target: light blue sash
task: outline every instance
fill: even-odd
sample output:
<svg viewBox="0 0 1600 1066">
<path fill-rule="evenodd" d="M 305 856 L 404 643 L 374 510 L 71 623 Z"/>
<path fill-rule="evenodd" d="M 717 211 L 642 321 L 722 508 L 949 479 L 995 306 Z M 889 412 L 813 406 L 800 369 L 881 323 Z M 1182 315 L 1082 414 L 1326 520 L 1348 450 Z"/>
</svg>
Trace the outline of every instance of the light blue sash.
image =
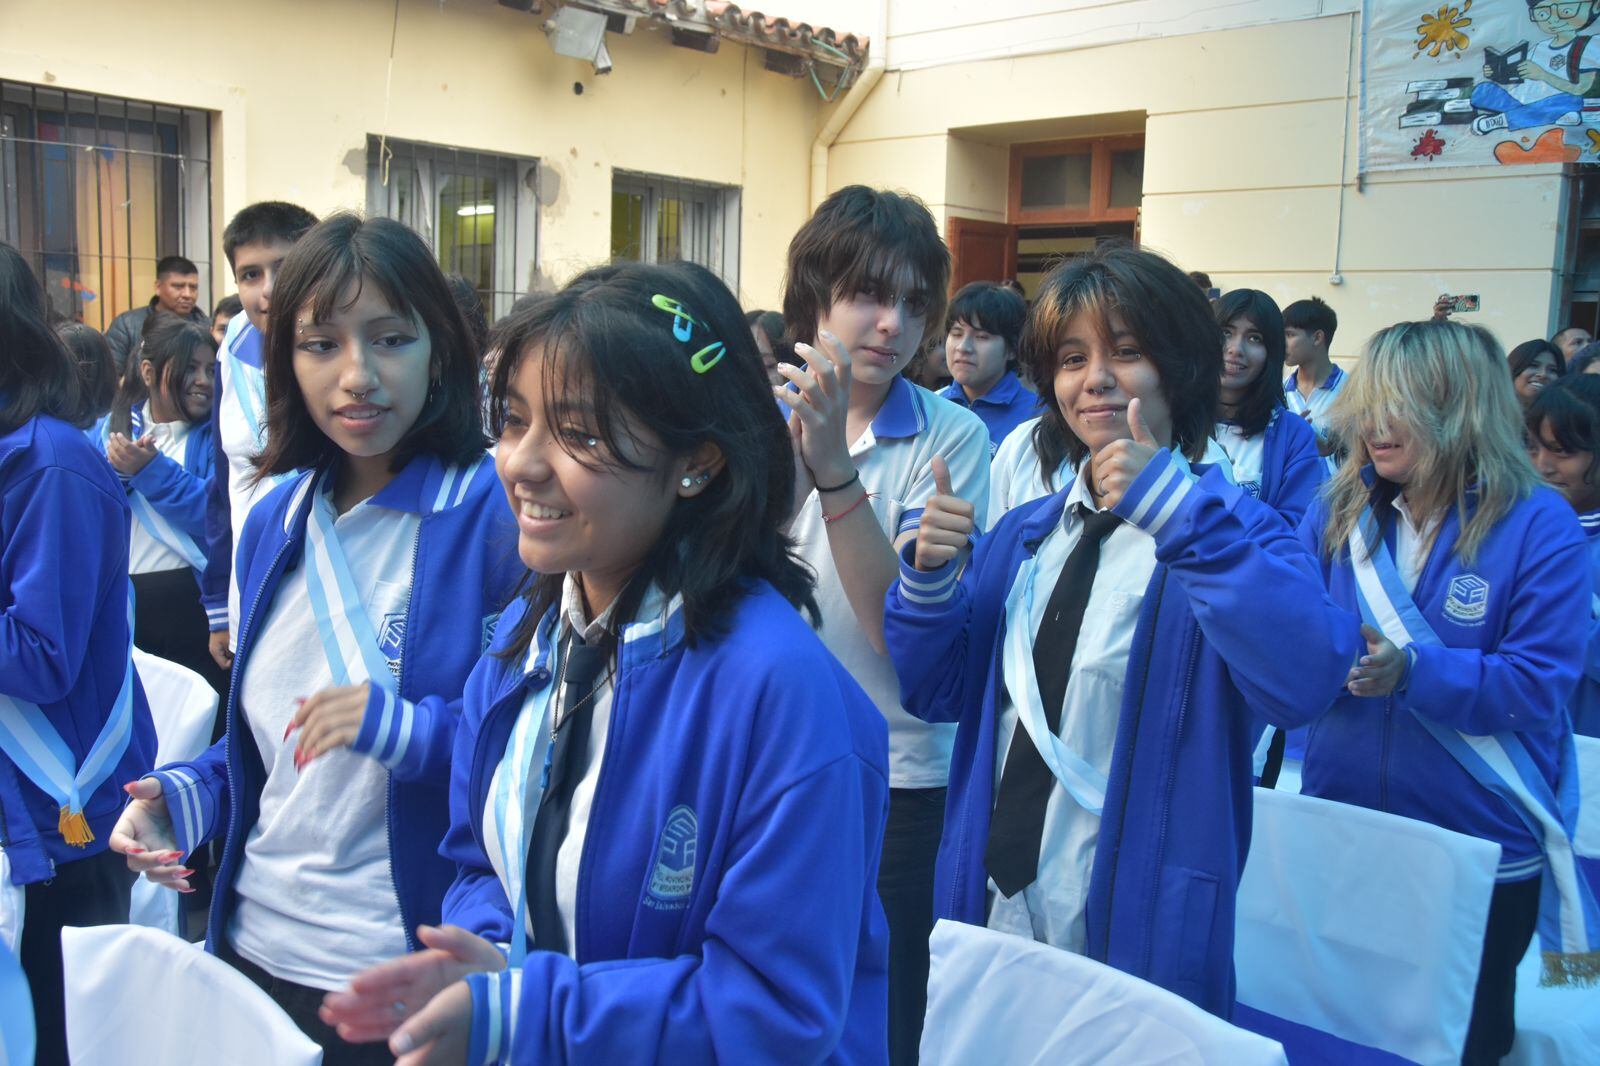
<svg viewBox="0 0 1600 1066">
<path fill-rule="evenodd" d="M 266 448 L 266 424 L 264 416 L 266 400 L 264 371 L 240 359 L 234 351 L 232 345 L 227 345 L 221 356 L 229 370 L 229 383 L 224 392 L 224 397 L 232 397 L 255 445 L 257 455 Z M 289 473 L 269 476 L 263 479 L 267 486 L 274 487 L 296 475 Z"/>
<path fill-rule="evenodd" d="M 527 952 L 526 862 L 533 824 L 529 812 L 536 812 L 548 777 L 551 739 L 546 725 L 557 686 L 557 650 L 552 647 L 547 680 L 528 691 L 494 780 L 494 790 L 489 799 L 495 830 L 490 836 L 499 852 L 501 879 L 512 913 L 509 954 L 511 969 L 521 967 Z M 531 671 L 555 627 L 547 624 L 530 646 L 526 669 Z M 532 772 L 536 762 L 545 768 L 536 780 Z"/>
<path fill-rule="evenodd" d="M 1029 556 L 1019 569 L 1006 603 L 1006 629 L 1003 662 L 1004 680 L 1017 714 L 1019 728 L 1024 728 L 1046 764 L 1073 801 L 1086 811 L 1099 815 L 1103 809 L 1108 780 L 1050 730 L 1043 706 L 1032 656 L 1033 628 L 1031 624 L 1037 561 Z"/>
<path fill-rule="evenodd" d="M 1552 789 L 1527 751 L 1519 735 L 1512 732 L 1483 736 L 1468 735 L 1413 711 L 1418 721 L 1480 785 L 1508 802 L 1542 845 L 1543 863 L 1539 928 L 1544 964 L 1543 984 L 1590 984 L 1600 975 L 1600 911 L 1575 861 L 1572 844 L 1579 799 L 1575 749 L 1569 733 L 1560 756 L 1558 791 Z M 1397 646 L 1444 647 L 1407 590 L 1369 507 L 1348 538 L 1359 608 L 1364 619 Z"/>
<path fill-rule="evenodd" d="M 131 588 L 127 608 L 128 644 L 123 680 L 112 709 L 81 765 L 76 766 L 73 754 L 40 706 L 0 693 L 0 748 L 22 774 L 57 802 L 60 808 L 59 831 L 68 844 L 82 848 L 94 839 L 82 810 L 85 797 L 91 796 L 113 771 L 131 740 L 133 717 L 133 669 L 132 664 L 133 602 Z"/>
<path fill-rule="evenodd" d="M 330 495 L 333 477 L 332 470 L 318 476 L 311 490 L 306 532 L 306 582 L 319 638 L 335 686 L 358 685 L 367 681 L 392 693 L 395 682 L 379 645 L 377 633 L 365 608 L 335 528 L 336 517 Z M 377 735 L 388 736 L 387 721 Z"/>
</svg>

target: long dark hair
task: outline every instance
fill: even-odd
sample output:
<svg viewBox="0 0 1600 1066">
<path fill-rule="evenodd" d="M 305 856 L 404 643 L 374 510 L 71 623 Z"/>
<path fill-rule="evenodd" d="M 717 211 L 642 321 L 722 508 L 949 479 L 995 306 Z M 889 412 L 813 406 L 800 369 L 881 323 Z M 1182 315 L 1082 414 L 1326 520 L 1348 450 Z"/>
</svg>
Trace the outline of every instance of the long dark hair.
<svg viewBox="0 0 1600 1066">
<path fill-rule="evenodd" d="M 20 253 L 8 244 L 0 243 L 0 399 L 0 433 L 9 433 L 39 414 L 46 414 L 80 426 L 87 414 L 78 373 L 72 357 L 49 323 L 44 290 Z"/>
<path fill-rule="evenodd" d="M 784 531 L 794 495 L 794 469 L 787 428 L 775 404 L 748 326 L 732 293 L 707 269 L 685 262 L 666 265 L 617 264 L 589 270 L 560 291 L 513 312 L 497 326 L 490 345 L 502 353 L 491 382 L 490 421 L 497 436 L 504 429 L 510 383 L 527 359 L 539 360 L 547 425 L 561 425 L 563 411 L 584 410 L 586 428 L 599 439 L 602 464 L 629 469 L 650 469 L 624 457 L 639 454 L 628 424 L 640 426 L 659 440 L 666 456 L 683 457 L 709 441 L 719 448 L 726 463 L 702 493 L 676 501 L 660 537 L 617 600 L 616 619 L 629 622 L 651 583 L 669 597 L 682 595 L 686 639 L 690 644 L 723 631 L 751 580 L 765 580 L 817 622 L 813 577 Z M 524 654 L 543 615 L 560 597 L 564 574 L 532 574 L 523 591 L 529 611 L 501 654 L 511 660 Z M 687 344 L 674 336 L 675 315 L 656 306 L 657 296 L 676 302 L 699 323 Z M 725 357 L 701 374 L 691 366 L 691 355 L 713 340 L 726 344 Z"/>
<path fill-rule="evenodd" d="M 1539 338 L 1517 344 L 1507 353 L 1507 364 L 1513 380 L 1532 365 L 1539 356 L 1547 354 L 1554 358 L 1557 377 L 1567 374 L 1567 366 L 1564 354 L 1560 347 L 1545 339 Z"/>
<path fill-rule="evenodd" d="M 1111 335 L 1111 314 L 1117 313 L 1139 342 L 1143 354 L 1155 365 L 1172 418 L 1173 449 L 1198 462 L 1212 433 L 1220 386 L 1222 345 L 1208 299 L 1189 277 L 1162 256 L 1118 240 L 1101 245 L 1092 254 L 1060 263 L 1045 276 L 1036 295 L 1021 339 L 1023 363 L 1042 394 L 1049 395 L 1055 378 L 1057 354 L 1072 319 L 1081 313 L 1090 315 L 1102 333 Z M 1046 485 L 1053 488 L 1055 472 L 1065 459 L 1079 465 L 1088 454 L 1087 446 L 1072 433 L 1057 402 L 1046 403 L 1032 439 Z"/>
<path fill-rule="evenodd" d="M 1264 431 L 1270 423 L 1276 410 L 1284 406 L 1283 380 L 1286 351 L 1286 337 L 1282 314 L 1275 300 L 1263 291 L 1251 289 L 1235 289 L 1226 293 L 1214 303 L 1215 319 L 1219 330 L 1240 318 L 1247 318 L 1262 335 L 1266 358 L 1260 374 L 1247 389 L 1245 395 L 1234 411 L 1232 420 L 1248 436 L 1254 436 Z"/>
<path fill-rule="evenodd" d="M 80 428 L 86 428 L 109 411 L 118 386 L 117 365 L 108 343 L 99 331 L 82 322 L 66 321 L 56 327 L 57 334 L 75 361 L 79 376 L 84 412 Z"/>
<path fill-rule="evenodd" d="M 296 318 L 308 305 L 319 319 L 332 315 L 352 289 L 373 284 L 393 309 L 420 322 L 428 332 L 437 387 L 396 448 L 391 468 L 398 471 L 418 453 L 431 453 L 448 462 L 465 463 L 481 455 L 485 445 L 479 411 L 478 352 L 469 327 L 434 256 L 419 236 L 399 222 L 382 218 L 364 220 L 352 213 L 331 215 L 299 240 L 284 260 L 274 287 L 263 355 L 267 402 L 267 445 L 256 461 L 257 478 L 302 469 L 325 469 L 341 457 L 340 449 L 319 430 L 308 412 L 293 369 Z"/>
<path fill-rule="evenodd" d="M 132 410 L 149 398 L 151 390 L 143 382 L 142 363 L 151 362 L 158 389 L 175 392 L 181 388 L 198 348 L 216 352 L 217 346 L 208 328 L 171 312 L 157 311 L 148 317 L 140 346 L 130 354 L 122 379 L 111 402 L 109 429 L 125 434 L 130 431 Z"/>
</svg>

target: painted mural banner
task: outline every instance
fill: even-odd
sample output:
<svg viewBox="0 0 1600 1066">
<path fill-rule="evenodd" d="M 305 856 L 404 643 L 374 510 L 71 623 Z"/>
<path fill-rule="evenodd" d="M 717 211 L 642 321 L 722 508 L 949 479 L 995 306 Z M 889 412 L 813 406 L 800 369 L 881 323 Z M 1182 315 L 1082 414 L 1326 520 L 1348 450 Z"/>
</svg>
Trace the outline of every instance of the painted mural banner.
<svg viewBox="0 0 1600 1066">
<path fill-rule="evenodd" d="M 1363 0 L 1361 141 L 1363 170 L 1453 166 L 1485 166 L 1533 163 L 1600 163 L 1600 0 Z"/>
</svg>

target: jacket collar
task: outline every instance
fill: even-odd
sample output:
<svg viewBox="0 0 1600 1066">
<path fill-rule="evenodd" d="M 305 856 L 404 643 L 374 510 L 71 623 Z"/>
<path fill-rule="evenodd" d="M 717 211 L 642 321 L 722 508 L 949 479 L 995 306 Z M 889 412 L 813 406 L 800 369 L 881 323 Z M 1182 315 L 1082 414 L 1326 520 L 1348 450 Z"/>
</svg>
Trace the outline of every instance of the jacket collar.
<svg viewBox="0 0 1600 1066">
<path fill-rule="evenodd" d="M 1340 382 L 1345 375 L 1343 370 L 1335 363 L 1329 375 L 1322 384 L 1317 386 L 1317 390 L 1331 391 L 1337 388 Z M 1284 381 L 1284 392 L 1298 388 L 1297 379 L 1297 372 L 1291 372 Z"/>
<path fill-rule="evenodd" d="M 913 437 L 926 429 L 928 423 L 923 400 L 915 386 L 902 376 L 896 376 L 892 381 L 884 401 L 871 423 L 872 433 L 876 439 Z"/>
<path fill-rule="evenodd" d="M 987 394 L 970 401 L 961 385 L 955 382 L 940 391 L 939 395 L 970 409 L 979 405 L 999 407 L 1010 407 L 1023 398 L 1027 391 L 1014 371 L 1007 370 Z"/>
<path fill-rule="evenodd" d="M 412 458 L 400 472 L 370 500 L 373 505 L 424 516 L 457 507 L 464 502 L 473 483 L 485 473 L 485 466 L 493 466 L 485 453 L 466 465 L 448 464 L 433 454 L 420 454 Z M 311 486 L 320 479 L 321 471 L 308 471 L 300 475 L 284 519 L 284 532 L 291 532 L 306 510 Z"/>
</svg>

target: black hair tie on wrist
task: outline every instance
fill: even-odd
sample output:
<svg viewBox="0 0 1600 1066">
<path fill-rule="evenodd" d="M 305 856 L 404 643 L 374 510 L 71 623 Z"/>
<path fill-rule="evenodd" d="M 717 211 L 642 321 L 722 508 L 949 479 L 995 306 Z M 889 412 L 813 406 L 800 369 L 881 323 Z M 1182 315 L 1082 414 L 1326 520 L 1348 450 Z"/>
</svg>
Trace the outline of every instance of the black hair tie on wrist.
<svg viewBox="0 0 1600 1066">
<path fill-rule="evenodd" d="M 858 468 L 849 479 L 838 485 L 829 487 L 817 486 L 817 490 L 819 494 L 837 492 L 847 488 L 857 483 L 861 479 Z"/>
</svg>

